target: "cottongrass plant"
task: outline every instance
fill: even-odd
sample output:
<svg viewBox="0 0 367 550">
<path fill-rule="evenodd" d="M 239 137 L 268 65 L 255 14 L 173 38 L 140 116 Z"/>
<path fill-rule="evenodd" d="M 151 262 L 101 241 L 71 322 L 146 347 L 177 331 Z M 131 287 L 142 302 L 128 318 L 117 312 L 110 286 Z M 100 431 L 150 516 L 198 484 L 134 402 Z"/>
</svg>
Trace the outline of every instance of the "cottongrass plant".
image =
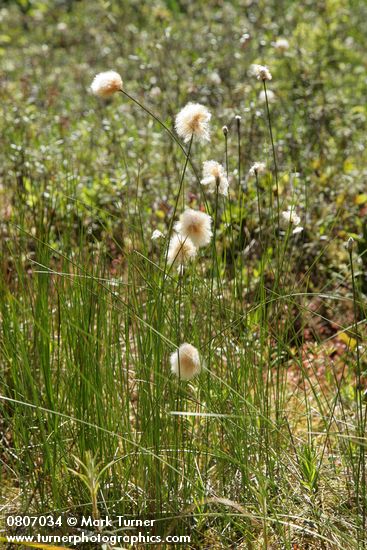
<svg viewBox="0 0 367 550">
<path fill-rule="evenodd" d="M 154 241 L 162 238 L 164 238 L 164 234 L 160 231 L 161 230 L 155 229 L 152 234 L 150 239 Z"/>
<path fill-rule="evenodd" d="M 199 374 L 201 370 L 201 364 L 199 352 L 193 345 L 186 343 L 179 346 L 177 351 L 173 352 L 170 357 L 171 370 L 179 379 L 187 381 L 193 378 Z"/>
<path fill-rule="evenodd" d="M 210 130 L 209 123 L 211 118 L 211 114 L 205 106 L 197 103 L 189 103 L 176 115 L 175 128 L 178 135 L 186 143 L 190 142 L 193 136 L 199 140 L 197 141 L 210 141 Z"/>
<path fill-rule="evenodd" d="M 289 41 L 285 38 L 280 37 L 275 41 L 273 45 L 276 50 L 282 53 L 286 52 L 289 48 L 290 46 Z"/>
<path fill-rule="evenodd" d="M 208 187 L 209 193 L 218 193 L 226 197 L 228 196 L 229 181 L 224 167 L 218 162 L 213 160 L 204 161 L 203 166 L 203 177 L 201 180 L 201 185 Z"/>
<path fill-rule="evenodd" d="M 286 211 L 287 233 L 276 231 L 270 215 L 263 220 L 270 238 L 254 259 L 256 267 L 247 277 L 244 265 L 252 251 L 240 242 L 234 223 L 228 227 L 235 247 L 232 260 L 245 289 L 237 294 L 232 285 L 232 267 L 226 259 L 225 213 L 230 200 L 237 209 L 238 201 L 229 190 L 230 157 L 226 138 L 225 167 L 213 160 L 204 166 L 203 187 L 212 191 L 205 211 L 177 207 L 189 163 L 192 142 L 208 143 L 210 111 L 190 104 L 176 118 L 176 134 L 152 114 L 185 155 L 172 197 L 164 236 L 156 229 L 151 236 L 150 206 L 145 195 L 137 196 L 138 217 L 122 204 L 125 236 L 134 244 L 128 249 L 110 236 L 122 263 L 112 264 L 118 274 L 111 278 L 111 250 L 94 235 L 81 229 L 76 241 L 72 231 L 76 220 L 93 214 L 109 236 L 98 211 L 76 202 L 66 232 L 45 223 L 45 207 L 43 203 L 28 211 L 24 202 L 19 203 L 19 224 L 10 226 L 3 261 L 0 308 L 2 328 L 1 348 L 7 368 L 2 377 L 2 414 L 12 428 L 5 435 L 4 469 L 17 471 L 15 488 L 9 487 L 9 500 L 15 502 L 24 496 L 23 509 L 43 513 L 47 510 L 76 510 L 93 516 L 120 514 L 159 518 L 156 529 L 162 533 L 191 533 L 191 546 L 282 548 L 302 547 L 353 550 L 365 544 L 364 409 L 356 386 L 355 411 L 349 407 L 351 385 L 334 380 L 333 362 L 329 361 L 332 397 L 313 373 L 303 341 L 297 346 L 311 314 L 309 281 L 318 262 L 305 270 L 304 279 L 292 285 L 289 279 L 293 266 L 285 244 L 289 235 L 300 223 L 293 208 Z M 365 315 L 365 305 L 359 293 L 351 257 L 354 321 L 349 330 L 360 345 L 358 310 Z M 119 82 L 100 77 L 94 85 L 96 95 L 107 97 L 118 91 L 126 95 Z M 256 239 L 257 217 L 252 216 L 250 188 L 238 225 L 242 231 L 242 215 Z M 356 348 L 345 360 L 355 367 L 356 384 L 361 382 L 362 354 Z M 80 475 L 71 474 L 72 455 L 78 455 L 79 474 L 89 474 L 89 491 Z M 275 273 L 271 255 L 280 242 L 284 248 Z M 249 169 L 257 183 L 264 173 L 264 166 L 259 162 Z M 228 146 L 237 153 L 240 180 L 242 158 L 239 139 Z M 300 378 L 299 387 L 290 387 L 286 376 L 296 372 Z M 212 251 L 200 250 L 202 263 L 193 263 L 199 248 L 210 245 Z M 358 508 L 358 525 L 350 510 Z M 269 170 L 265 178 L 270 187 L 273 180 Z M 177 266 L 182 278 L 168 271 Z M 246 123 L 236 118 L 238 131 Z M 205 364 L 207 377 L 198 376 Z M 13 288 L 7 284 L 12 269 Z M 27 247 L 30 241 L 34 244 L 31 256 Z M 341 512 L 348 520 L 339 521 Z"/>
<path fill-rule="evenodd" d="M 210 133 L 209 122 L 212 115 L 204 105 L 190 103 L 177 114 L 176 119 L 176 127 L 179 137 L 183 138 L 185 142 L 189 142 L 188 152 L 172 130 L 164 123 L 160 117 L 155 114 L 145 105 L 124 88 L 121 76 L 116 71 L 110 70 L 96 75 L 91 85 L 91 91 L 96 95 L 107 99 L 117 92 L 121 92 L 127 99 L 131 101 L 141 109 L 157 123 L 161 126 L 168 135 L 179 147 L 184 154 L 186 158 L 185 164 L 190 163 L 198 180 L 198 176 L 190 158 L 190 153 L 192 142 L 194 135 L 200 140 L 210 140 Z"/>
<path fill-rule="evenodd" d="M 123 82 L 120 75 L 116 72 L 111 70 L 97 74 L 94 79 L 91 85 L 91 89 L 94 94 L 103 98 L 107 98 L 118 92 L 121 92 L 123 89 Z"/>
<path fill-rule="evenodd" d="M 282 211 L 282 217 L 283 223 L 286 227 L 291 226 L 293 234 L 297 234 L 303 231 L 303 227 L 300 226 L 301 219 L 294 209 L 294 207 L 289 206 L 287 210 L 286 211 Z"/>
<path fill-rule="evenodd" d="M 262 104 L 266 103 L 266 97 L 267 95 L 268 102 L 271 103 L 275 103 L 277 99 L 276 96 L 276 94 L 271 90 L 267 90 L 267 94 L 266 95 L 264 90 L 261 90 L 259 94 L 259 102 Z"/>
<path fill-rule="evenodd" d="M 253 177 L 262 174 L 266 171 L 266 164 L 263 162 L 255 162 L 251 167 L 249 170 L 249 176 Z"/>
<path fill-rule="evenodd" d="M 274 141 L 269 102 L 268 93 L 266 82 L 272 80 L 272 75 L 267 67 L 262 65 L 254 64 L 250 68 L 250 75 L 255 77 L 263 82 L 263 90 L 265 98 L 266 112 L 270 139 L 273 158 L 276 189 L 276 206 L 277 204 L 276 212 L 277 230 L 279 234 L 281 221 L 280 216 L 281 216 L 280 211 L 279 182 L 277 158 Z M 279 264 L 280 260 L 279 253 L 279 246 L 276 246 L 277 264 L 277 274 L 279 274 Z M 271 207 L 272 209 L 273 195 L 271 192 Z"/>
<path fill-rule="evenodd" d="M 272 75 L 269 70 L 268 67 L 261 65 L 257 64 L 253 64 L 250 68 L 250 75 L 254 76 L 259 80 L 265 81 L 269 81 L 272 80 Z"/>
<path fill-rule="evenodd" d="M 197 248 L 189 237 L 180 235 L 181 234 L 175 234 L 170 241 L 168 251 L 167 257 L 169 265 L 178 264 L 178 271 L 182 272 L 185 267 L 188 263 L 191 260 L 195 257 L 197 252 Z"/>
<path fill-rule="evenodd" d="M 212 221 L 211 217 L 205 213 L 188 208 L 181 215 L 178 222 L 175 225 L 175 230 L 185 238 L 189 238 L 196 247 L 203 247 L 209 244 L 212 236 L 212 231 L 211 227 Z"/>
</svg>

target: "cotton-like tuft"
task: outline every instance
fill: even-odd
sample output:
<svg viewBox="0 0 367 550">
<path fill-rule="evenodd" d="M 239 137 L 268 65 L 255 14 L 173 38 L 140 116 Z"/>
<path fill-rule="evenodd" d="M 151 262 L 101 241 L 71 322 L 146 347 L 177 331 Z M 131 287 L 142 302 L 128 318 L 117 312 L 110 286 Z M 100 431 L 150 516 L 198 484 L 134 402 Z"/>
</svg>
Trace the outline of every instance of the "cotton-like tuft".
<svg viewBox="0 0 367 550">
<path fill-rule="evenodd" d="M 210 82 L 211 83 L 215 85 L 220 85 L 222 81 L 220 76 L 215 70 L 208 75 L 208 79 Z"/>
<path fill-rule="evenodd" d="M 258 175 L 265 172 L 266 168 L 266 164 L 262 162 L 255 162 L 252 166 L 249 171 L 249 176 L 253 176 Z"/>
<path fill-rule="evenodd" d="M 185 142 L 189 142 L 193 135 L 200 140 L 198 141 L 210 141 L 210 135 L 209 122 L 211 118 L 211 114 L 205 106 L 195 103 L 189 103 L 176 115 L 175 126 L 176 132 Z"/>
<path fill-rule="evenodd" d="M 196 256 L 197 251 L 195 246 L 190 238 L 179 235 L 174 235 L 171 239 L 169 245 L 167 259 L 169 265 L 178 264 L 178 270 L 180 273 L 187 263 Z"/>
<path fill-rule="evenodd" d="M 91 85 L 91 89 L 94 94 L 101 97 L 106 98 L 123 89 L 123 83 L 121 77 L 117 72 L 113 71 L 106 71 L 108 72 L 103 72 L 96 75 Z"/>
<path fill-rule="evenodd" d="M 251 38 L 250 34 L 246 33 L 244 33 L 240 38 L 240 45 L 244 48 L 248 45 L 251 40 Z"/>
<path fill-rule="evenodd" d="M 303 231 L 303 227 L 300 226 L 301 219 L 300 218 L 292 207 L 288 207 L 288 210 L 282 212 L 283 227 L 284 226 L 289 227 L 290 225 L 293 229 L 291 233 L 295 235 Z"/>
<path fill-rule="evenodd" d="M 195 347 L 187 343 L 185 343 L 180 346 L 178 350 L 172 353 L 170 357 L 171 371 L 174 374 L 182 380 L 189 380 L 199 374 L 201 370 L 201 365 L 199 353 Z"/>
<path fill-rule="evenodd" d="M 283 219 L 285 222 L 295 226 L 298 226 L 300 223 L 300 218 L 294 210 L 289 207 L 287 211 L 283 211 L 282 214 Z"/>
<path fill-rule="evenodd" d="M 203 178 L 201 181 L 201 185 L 208 186 L 209 192 L 215 192 L 218 185 L 218 192 L 224 196 L 228 196 L 228 192 L 229 184 L 224 167 L 219 163 L 215 161 L 212 160 L 203 162 Z"/>
<path fill-rule="evenodd" d="M 152 98 L 157 98 L 161 96 L 162 92 L 161 88 L 157 86 L 153 86 L 149 93 Z"/>
<path fill-rule="evenodd" d="M 212 235 L 211 225 L 212 223 L 212 219 L 208 214 L 190 209 L 186 209 L 181 215 L 179 220 L 175 226 L 176 231 L 184 237 L 189 237 L 196 247 L 203 247 L 210 243 Z"/>
<path fill-rule="evenodd" d="M 164 237 L 164 234 L 160 231 L 161 230 L 155 229 L 152 234 L 151 236 L 151 240 L 157 240 Z"/>
<path fill-rule="evenodd" d="M 289 43 L 287 39 L 283 38 L 278 38 L 275 42 L 274 44 L 274 48 L 279 51 L 282 52 L 284 52 L 289 49 Z"/>
<path fill-rule="evenodd" d="M 265 90 L 261 90 L 259 94 L 259 102 L 264 104 L 265 102 L 266 104 L 266 96 L 268 100 L 268 103 L 272 103 L 276 102 L 276 97 L 275 93 L 272 90 L 268 89 L 265 94 Z"/>
<path fill-rule="evenodd" d="M 268 80 L 272 80 L 272 76 L 268 68 L 265 66 L 257 64 L 253 64 L 250 68 L 250 75 L 253 76 L 257 76 L 255 77 L 259 80 L 265 81 Z"/>
</svg>

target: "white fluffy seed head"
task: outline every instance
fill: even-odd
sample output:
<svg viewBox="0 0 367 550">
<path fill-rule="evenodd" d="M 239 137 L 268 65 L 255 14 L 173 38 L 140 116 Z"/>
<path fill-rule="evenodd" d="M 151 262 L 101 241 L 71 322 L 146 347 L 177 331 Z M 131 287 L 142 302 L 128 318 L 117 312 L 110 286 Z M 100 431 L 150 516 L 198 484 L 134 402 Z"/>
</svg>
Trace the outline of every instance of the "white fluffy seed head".
<svg viewBox="0 0 367 550">
<path fill-rule="evenodd" d="M 208 75 L 208 78 L 209 82 L 215 85 L 220 85 L 222 81 L 220 76 L 215 70 Z"/>
<path fill-rule="evenodd" d="M 215 192 L 218 185 L 218 192 L 224 196 L 228 196 L 228 192 L 229 184 L 224 167 L 219 163 L 215 161 L 212 160 L 203 162 L 203 178 L 200 183 L 205 186 L 208 186 L 208 190 L 211 192 Z"/>
<path fill-rule="evenodd" d="M 151 240 L 157 240 L 164 237 L 164 234 L 160 231 L 161 230 L 155 229 L 152 234 L 151 236 Z"/>
<path fill-rule="evenodd" d="M 304 228 L 300 226 L 301 219 L 300 218 L 297 214 L 293 207 L 288 207 L 288 210 L 282 212 L 282 224 L 288 231 L 291 227 L 292 233 L 294 235 L 295 235 L 302 232 Z"/>
<path fill-rule="evenodd" d="M 295 210 L 290 207 L 289 207 L 287 211 L 283 211 L 282 213 L 282 217 L 285 223 L 288 224 L 295 226 L 299 226 L 300 222 L 300 218 L 295 211 Z"/>
<path fill-rule="evenodd" d="M 284 52 L 289 49 L 289 43 L 287 39 L 283 38 L 278 38 L 275 42 L 274 44 L 274 48 L 279 51 L 282 52 Z"/>
<path fill-rule="evenodd" d="M 212 219 L 208 214 L 188 208 L 183 212 L 175 226 L 176 231 L 181 234 L 184 238 L 187 237 L 191 240 L 196 247 L 202 247 L 209 244 L 212 236 L 212 232 L 211 227 Z"/>
<path fill-rule="evenodd" d="M 199 353 L 195 347 L 187 343 L 185 343 L 180 346 L 178 350 L 172 353 L 170 357 L 171 371 L 174 374 L 182 380 L 189 380 L 199 374 L 201 370 L 201 365 Z"/>
<path fill-rule="evenodd" d="M 268 89 L 265 94 L 265 90 L 261 90 L 259 94 L 259 102 L 264 104 L 265 102 L 266 104 L 266 96 L 268 100 L 268 103 L 272 103 L 276 102 L 276 98 L 275 94 L 272 90 Z"/>
<path fill-rule="evenodd" d="M 249 171 L 249 176 L 253 176 L 258 175 L 265 172 L 266 168 L 266 164 L 262 162 L 255 162 L 252 166 Z"/>
<path fill-rule="evenodd" d="M 178 265 L 178 271 L 181 272 L 182 268 L 192 259 L 195 257 L 197 251 L 195 246 L 189 237 L 184 237 L 181 235 L 174 235 L 171 239 L 169 245 L 167 259 L 169 265 L 176 264 Z"/>
<path fill-rule="evenodd" d="M 240 38 L 240 45 L 243 47 L 247 46 L 250 41 L 251 41 L 251 37 L 250 34 L 246 33 L 244 33 Z"/>
<path fill-rule="evenodd" d="M 260 80 L 264 81 L 268 80 L 272 80 L 272 76 L 268 68 L 265 66 L 257 64 L 253 64 L 250 68 L 250 75 L 252 76 L 256 76 L 257 79 Z"/>
<path fill-rule="evenodd" d="M 117 72 L 113 71 L 106 71 L 108 72 L 103 72 L 96 75 L 91 85 L 91 89 L 94 94 L 101 97 L 106 98 L 123 89 L 123 83 L 121 77 Z"/>
<path fill-rule="evenodd" d="M 210 141 L 210 134 L 209 123 L 211 118 L 211 114 L 205 106 L 197 103 L 189 103 L 176 115 L 175 126 L 177 134 L 186 142 L 190 141 L 191 137 L 194 136 L 200 140 L 198 141 Z"/>
</svg>

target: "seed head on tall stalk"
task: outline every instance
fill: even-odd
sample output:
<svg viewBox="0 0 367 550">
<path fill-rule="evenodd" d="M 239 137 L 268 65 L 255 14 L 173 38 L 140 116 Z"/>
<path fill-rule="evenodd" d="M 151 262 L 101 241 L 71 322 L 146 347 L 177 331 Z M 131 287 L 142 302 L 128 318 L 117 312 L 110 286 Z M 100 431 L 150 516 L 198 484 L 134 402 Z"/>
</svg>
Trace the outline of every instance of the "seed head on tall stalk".
<svg viewBox="0 0 367 550">
<path fill-rule="evenodd" d="M 265 101 L 268 126 L 272 150 L 273 159 L 274 165 L 274 171 L 276 186 L 277 214 L 277 225 L 278 233 L 279 235 L 280 223 L 280 215 L 279 192 L 278 168 L 275 148 L 273 134 L 272 124 L 271 120 L 269 104 L 270 104 L 266 82 L 272 80 L 272 76 L 268 68 L 262 65 L 255 64 L 251 66 L 250 73 L 263 83 L 263 89 Z"/>
<path fill-rule="evenodd" d="M 190 143 L 187 151 L 184 146 L 172 130 L 155 114 L 145 105 L 135 97 L 125 90 L 121 76 L 115 71 L 106 71 L 96 75 L 91 85 L 91 90 L 93 94 L 102 98 L 107 99 L 118 92 L 122 93 L 127 99 L 135 104 L 160 125 L 169 136 L 179 147 L 185 156 L 187 161 L 190 165 L 199 184 L 200 179 L 197 171 L 190 157 L 191 146 Z M 192 121 L 191 132 L 184 124 L 177 128 L 177 116 L 176 119 L 176 130 L 178 135 L 183 138 L 186 143 L 191 141 L 195 134 L 201 140 L 210 140 L 209 123 L 212 114 L 203 106 L 199 104 L 188 104 L 185 108 L 180 111 L 179 115 L 190 105 L 195 107 L 202 112 L 199 114 L 196 110 L 196 120 Z M 185 131 L 185 136 L 181 135 L 181 131 Z M 190 122 L 188 116 L 185 120 Z M 194 113 L 193 108 L 190 113 Z"/>
<path fill-rule="evenodd" d="M 277 229 L 276 250 L 276 267 L 274 285 L 274 289 L 276 293 L 279 293 L 280 280 L 281 276 L 280 261 L 280 245 L 278 240 L 280 232 L 280 210 L 279 193 L 278 170 L 276 154 L 273 136 L 273 132 L 269 105 L 269 101 L 266 82 L 272 80 L 272 76 L 269 70 L 266 66 L 256 64 L 251 66 L 250 73 L 263 83 L 263 89 L 265 98 L 267 119 L 271 144 L 273 158 L 276 187 L 276 202 L 277 206 L 276 211 L 276 225 Z M 280 381 L 281 376 L 280 371 L 281 354 L 280 343 L 279 345 L 280 339 L 277 338 L 278 355 L 276 375 L 276 414 L 277 422 L 280 421 L 281 400 Z M 280 316 L 279 303 L 278 299 L 275 303 L 275 319 L 279 320 Z M 271 207 L 273 210 L 273 198 L 271 192 Z"/>
</svg>

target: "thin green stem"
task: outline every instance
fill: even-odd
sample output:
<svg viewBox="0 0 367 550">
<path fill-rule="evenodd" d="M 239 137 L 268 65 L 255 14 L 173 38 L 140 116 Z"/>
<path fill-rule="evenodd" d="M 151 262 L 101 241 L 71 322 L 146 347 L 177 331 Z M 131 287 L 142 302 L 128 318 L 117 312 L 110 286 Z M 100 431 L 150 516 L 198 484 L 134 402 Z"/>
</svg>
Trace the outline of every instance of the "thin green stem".
<svg viewBox="0 0 367 550">
<path fill-rule="evenodd" d="M 261 207 L 260 190 L 259 186 L 258 173 L 256 169 L 255 171 L 256 188 L 257 200 L 258 215 L 259 225 L 259 240 L 261 248 L 262 249 L 263 248 L 262 237 L 262 218 Z"/>
<path fill-rule="evenodd" d="M 231 194 L 229 189 L 228 199 L 228 203 L 230 222 L 231 240 L 230 238 L 231 256 L 231 260 L 233 268 L 233 287 L 235 292 L 234 311 L 234 316 L 236 316 L 237 306 L 237 273 L 236 268 L 235 249 L 234 226 L 232 207 Z M 229 171 L 228 148 L 228 128 L 224 126 L 223 131 L 225 142 L 225 162 L 226 174 L 228 180 L 229 178 Z"/>
<path fill-rule="evenodd" d="M 187 154 L 185 157 L 185 161 L 181 176 L 178 193 L 177 193 L 173 212 L 171 218 L 167 234 L 165 240 L 165 244 L 164 249 L 165 259 L 164 268 L 162 274 L 161 298 L 160 319 L 163 312 L 163 306 L 164 292 L 166 276 L 168 258 L 168 254 L 167 254 L 169 242 L 171 238 L 175 216 L 177 211 L 179 200 L 183 186 L 183 184 L 190 156 L 193 140 L 193 136 L 192 136 L 189 143 Z"/>
<path fill-rule="evenodd" d="M 241 241 L 243 236 L 243 241 L 245 245 L 245 237 L 242 233 L 244 229 L 244 220 L 243 211 L 244 197 L 244 193 L 241 186 L 241 117 L 236 115 L 237 137 L 237 161 L 238 181 L 239 205 L 239 216 L 240 238 Z M 239 288 L 239 293 L 241 300 L 243 295 L 243 275 L 242 254 L 240 254 L 240 265 Z"/>
<path fill-rule="evenodd" d="M 192 170 L 193 170 L 195 176 L 206 207 L 208 206 L 206 196 L 203 187 L 200 183 L 201 180 L 199 174 L 190 157 L 190 152 L 191 146 L 187 151 L 181 142 L 174 133 L 162 120 L 143 104 L 137 99 L 124 90 L 121 90 L 120 92 L 144 111 L 151 117 L 163 128 L 179 147 L 186 157 L 186 161 L 188 161 Z M 191 139 L 192 142 L 193 135 Z"/>
<path fill-rule="evenodd" d="M 356 357 L 355 380 L 355 400 L 356 408 L 357 430 L 359 438 L 364 438 L 364 422 L 361 379 L 360 341 L 358 326 L 357 293 L 353 261 L 353 244 L 352 240 L 349 244 L 349 256 L 352 284 L 353 302 L 354 324 L 354 337 L 356 341 Z M 366 482 L 365 459 L 365 446 L 360 439 L 359 450 L 359 454 L 356 484 L 356 499 L 357 507 L 362 518 L 362 523 L 359 535 L 359 539 L 362 544 L 362 548 L 365 548 L 366 540 L 365 536 L 366 518 Z"/>
<path fill-rule="evenodd" d="M 217 227 L 218 205 L 218 196 L 219 198 L 218 188 L 219 186 L 217 181 L 216 187 L 215 206 L 213 224 L 212 251 L 212 266 L 211 270 L 210 293 L 210 299 L 209 322 L 208 324 L 209 328 L 208 332 L 209 346 L 208 376 L 208 380 L 210 380 L 211 359 L 212 343 L 212 335 L 213 309 L 214 282 L 216 269 L 218 272 L 218 265 L 216 257 L 216 237 Z"/>
<path fill-rule="evenodd" d="M 273 133 L 271 120 L 269 104 L 267 91 L 266 82 L 267 81 L 263 80 L 263 84 L 265 96 L 266 104 L 266 109 L 268 122 L 269 132 L 271 143 L 272 151 L 274 166 L 274 170 L 276 186 L 277 213 L 277 228 L 279 234 L 280 224 L 280 214 L 279 191 L 279 187 L 278 168 L 275 148 L 273 136 Z"/>
</svg>

